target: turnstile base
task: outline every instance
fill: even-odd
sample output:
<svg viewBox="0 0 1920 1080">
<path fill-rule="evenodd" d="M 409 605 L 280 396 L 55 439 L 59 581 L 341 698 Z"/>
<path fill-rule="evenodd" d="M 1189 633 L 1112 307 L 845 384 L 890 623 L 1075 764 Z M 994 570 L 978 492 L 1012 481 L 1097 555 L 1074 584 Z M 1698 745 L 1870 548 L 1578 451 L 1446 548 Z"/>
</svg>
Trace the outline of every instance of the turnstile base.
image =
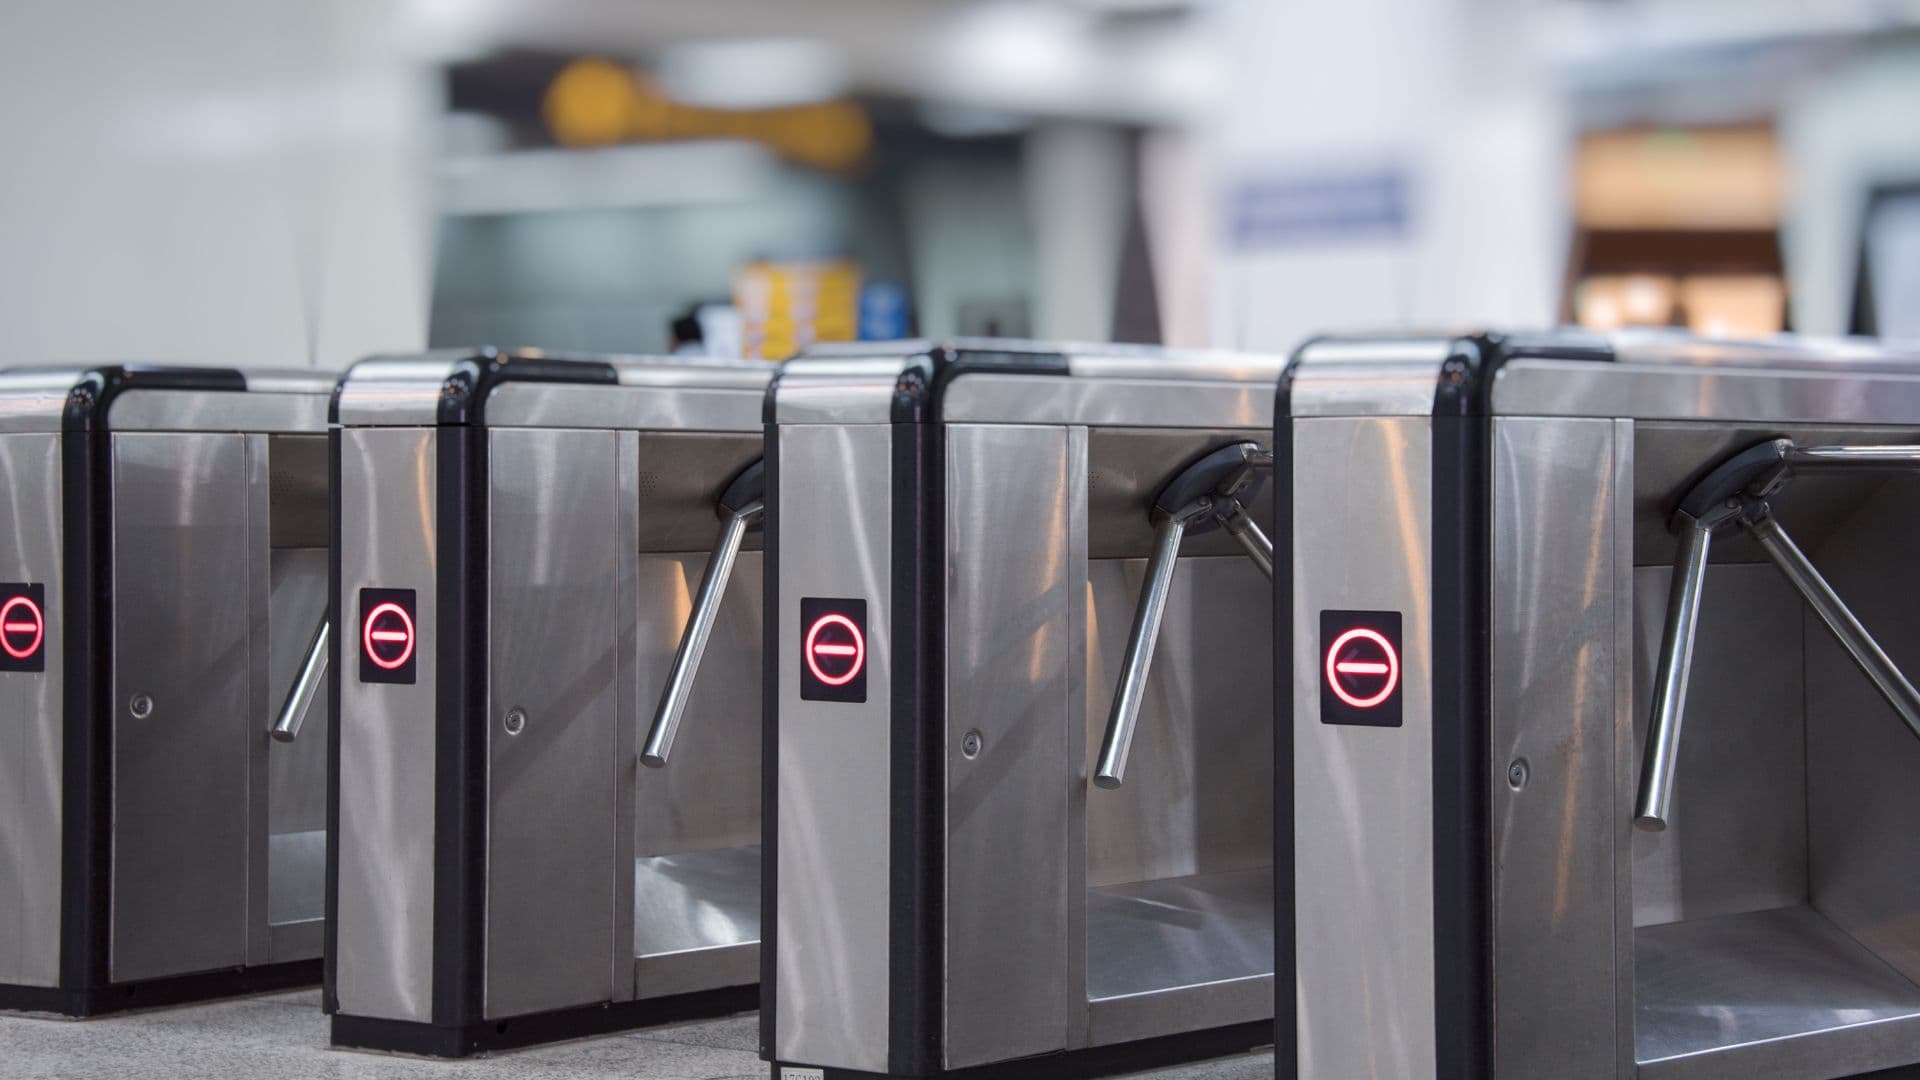
<svg viewBox="0 0 1920 1080">
<path fill-rule="evenodd" d="M 1070 1080 L 1132 1072 L 1244 1052 L 1273 1044 L 1275 1028 L 1270 1019 L 1118 1044 L 915 1076 L 948 1080 Z M 813 1067 L 798 1075 L 826 1080 L 874 1080 L 891 1075 L 840 1069 Z M 781 1070 L 807 1070 L 803 1063 L 771 1062 L 769 1075 L 775 1080 L 792 1080 L 794 1073 Z"/>
<path fill-rule="evenodd" d="M 0 984 L 0 1012 L 39 1014 L 81 1019 L 95 1016 L 318 985 L 322 977 L 321 960 L 314 959 L 77 989 Z"/>
<path fill-rule="evenodd" d="M 608 1034 L 625 1030 L 754 1010 L 760 1005 L 758 984 L 623 1002 L 588 1006 L 454 1026 L 334 1014 L 330 1028 L 333 1047 L 434 1058 L 462 1058 L 548 1043 Z"/>
</svg>

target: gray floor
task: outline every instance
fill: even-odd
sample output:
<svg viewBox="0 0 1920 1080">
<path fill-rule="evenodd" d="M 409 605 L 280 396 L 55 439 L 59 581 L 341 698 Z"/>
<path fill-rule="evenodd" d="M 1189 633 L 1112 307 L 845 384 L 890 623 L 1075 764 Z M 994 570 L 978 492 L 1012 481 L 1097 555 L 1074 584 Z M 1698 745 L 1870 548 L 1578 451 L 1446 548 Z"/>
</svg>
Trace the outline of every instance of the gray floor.
<svg viewBox="0 0 1920 1080">
<path fill-rule="evenodd" d="M 181 1078 L 268 1080 L 301 1077 L 371 1080 L 410 1078 L 461 1080 L 471 1077 L 582 1078 L 645 1077 L 663 1080 L 720 1080 L 737 1077 L 764 1080 L 768 1073 L 756 1055 L 757 1016 L 748 1014 L 528 1050 L 465 1062 L 438 1062 L 329 1050 L 317 989 L 79 1022 L 0 1016 L 0 1076 L 9 1080 L 91 1078 Z M 1274 1075 L 1270 1051 L 1133 1075 L 1184 1080 L 1267 1080 Z"/>
</svg>

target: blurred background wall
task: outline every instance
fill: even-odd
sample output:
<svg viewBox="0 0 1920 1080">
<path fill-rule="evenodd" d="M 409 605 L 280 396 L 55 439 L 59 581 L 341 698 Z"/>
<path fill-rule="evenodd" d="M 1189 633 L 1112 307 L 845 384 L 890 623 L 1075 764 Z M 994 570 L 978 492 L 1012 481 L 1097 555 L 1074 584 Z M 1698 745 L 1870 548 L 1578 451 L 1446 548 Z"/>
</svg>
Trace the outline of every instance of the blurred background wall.
<svg viewBox="0 0 1920 1080">
<path fill-rule="evenodd" d="M 1870 332 L 1920 337 L 1920 0 L 1748 0 L 1358 0 L 1330 5 L 1234 0 L 218 0 L 13 0 L 0 11 L 0 315 L 11 364 L 111 360 L 341 367 L 370 352 L 483 342 L 590 351 L 682 351 L 778 357 L 823 338 L 983 334 L 1281 350 L 1324 330 L 1477 325 L 1678 325 L 1709 333 Z"/>
</svg>

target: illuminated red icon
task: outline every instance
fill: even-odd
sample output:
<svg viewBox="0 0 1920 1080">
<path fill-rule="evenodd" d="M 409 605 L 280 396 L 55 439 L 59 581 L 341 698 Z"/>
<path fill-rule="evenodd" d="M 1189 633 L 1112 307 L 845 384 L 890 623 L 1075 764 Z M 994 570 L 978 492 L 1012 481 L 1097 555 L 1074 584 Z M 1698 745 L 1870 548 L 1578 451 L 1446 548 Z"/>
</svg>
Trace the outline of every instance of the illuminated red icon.
<svg viewBox="0 0 1920 1080">
<path fill-rule="evenodd" d="M 377 605 L 368 612 L 363 624 L 363 647 L 365 656 L 374 664 L 384 670 L 393 671 L 400 669 L 412 658 L 415 645 L 415 630 L 412 618 L 399 603 L 385 602 Z"/>
<path fill-rule="evenodd" d="M 806 635 L 803 652 L 806 664 L 812 676 L 828 687 L 840 687 L 852 682 L 863 670 L 865 658 L 864 636 L 857 625 L 845 615 L 830 612 L 814 620 Z"/>
<path fill-rule="evenodd" d="M 1355 709 L 1371 709 L 1388 700 L 1398 686 L 1400 675 L 1400 662 L 1394 647 L 1383 633 L 1364 627 L 1353 627 L 1340 634 L 1327 649 L 1325 673 L 1328 687 L 1341 702 Z"/>
<path fill-rule="evenodd" d="M 45 636 L 44 615 L 39 605 L 29 596 L 17 595 L 7 599 L 0 606 L 0 650 L 15 660 L 29 660 L 39 652 Z"/>
</svg>

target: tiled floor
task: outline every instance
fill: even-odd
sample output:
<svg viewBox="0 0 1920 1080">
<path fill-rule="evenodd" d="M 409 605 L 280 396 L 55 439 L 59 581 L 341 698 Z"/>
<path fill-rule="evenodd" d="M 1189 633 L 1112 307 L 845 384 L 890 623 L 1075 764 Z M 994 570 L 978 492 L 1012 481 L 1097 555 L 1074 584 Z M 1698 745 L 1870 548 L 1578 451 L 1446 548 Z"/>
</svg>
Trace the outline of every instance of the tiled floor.
<svg viewBox="0 0 1920 1080">
<path fill-rule="evenodd" d="M 213 1080 L 279 1080 L 310 1077 L 337 1080 L 466 1080 L 470 1078 L 657 1078 L 661 1080 L 720 1080 L 739 1077 L 763 1080 L 768 1073 L 756 1054 L 757 1016 L 748 1014 L 528 1050 L 462 1062 L 439 1062 L 330 1050 L 317 989 L 79 1022 L 0 1016 L 0 1076 L 9 1080 L 152 1080 L 182 1078 Z M 1134 1075 L 1172 1080 L 1266 1080 L 1274 1075 L 1270 1051 Z"/>
</svg>

